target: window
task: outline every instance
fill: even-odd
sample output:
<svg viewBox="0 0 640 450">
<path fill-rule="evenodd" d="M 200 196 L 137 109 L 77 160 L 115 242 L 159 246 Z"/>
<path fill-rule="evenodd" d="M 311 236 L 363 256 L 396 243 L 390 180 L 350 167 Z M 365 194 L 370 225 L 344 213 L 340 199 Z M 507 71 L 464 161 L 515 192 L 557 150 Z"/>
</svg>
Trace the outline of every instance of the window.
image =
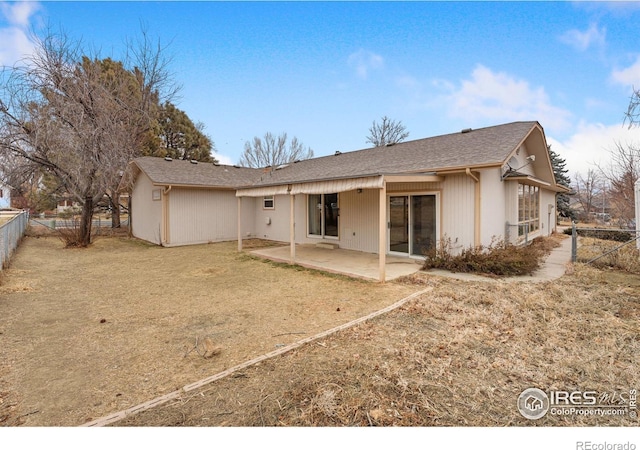
<svg viewBox="0 0 640 450">
<path fill-rule="evenodd" d="M 332 193 L 330 194 L 310 194 L 308 197 L 308 235 L 324 237 L 338 237 L 339 220 L 338 193 Z"/>
<path fill-rule="evenodd" d="M 539 187 L 535 186 L 519 184 L 518 187 L 518 236 L 524 236 L 527 234 L 532 233 L 538 230 L 540 226 L 539 214 L 540 208 L 539 191 Z"/>
<path fill-rule="evenodd" d="M 275 209 L 275 207 L 274 196 L 267 196 L 263 197 L 263 209 L 267 209 L 271 210 Z"/>
</svg>

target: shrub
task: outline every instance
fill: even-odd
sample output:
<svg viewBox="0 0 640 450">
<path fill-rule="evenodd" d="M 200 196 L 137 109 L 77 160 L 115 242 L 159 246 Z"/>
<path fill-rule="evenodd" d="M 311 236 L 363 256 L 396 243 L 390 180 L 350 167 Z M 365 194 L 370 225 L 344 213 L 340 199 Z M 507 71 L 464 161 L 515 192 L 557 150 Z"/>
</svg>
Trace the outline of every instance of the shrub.
<svg viewBox="0 0 640 450">
<path fill-rule="evenodd" d="M 576 232 L 578 236 L 582 237 L 586 237 L 619 242 L 625 242 L 630 241 L 634 237 L 631 232 L 623 230 L 618 230 L 614 229 L 606 230 L 601 229 L 599 230 L 592 229 L 576 228 Z M 564 230 L 564 234 L 571 235 L 573 230 L 569 227 Z"/>
<path fill-rule="evenodd" d="M 440 241 L 438 247 L 428 251 L 425 255 L 423 270 L 433 269 L 435 268 L 464 273 L 473 272 L 501 276 L 529 275 L 538 269 L 542 260 L 556 244 L 548 239 L 544 238 L 536 238 L 527 246 L 517 246 L 494 239 L 488 246 L 482 246 L 465 248 L 458 255 L 454 255 L 452 241 L 448 238 Z"/>
</svg>

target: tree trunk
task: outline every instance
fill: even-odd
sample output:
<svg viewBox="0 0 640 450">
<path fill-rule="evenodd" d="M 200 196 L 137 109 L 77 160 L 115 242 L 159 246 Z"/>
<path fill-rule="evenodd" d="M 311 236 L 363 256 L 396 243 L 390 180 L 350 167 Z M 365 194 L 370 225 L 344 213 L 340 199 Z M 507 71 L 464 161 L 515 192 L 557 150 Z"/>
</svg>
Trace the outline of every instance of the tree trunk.
<svg viewBox="0 0 640 450">
<path fill-rule="evenodd" d="M 82 208 L 82 212 L 78 240 L 78 245 L 82 247 L 86 247 L 90 245 L 91 241 L 91 233 L 93 213 L 94 209 L 93 204 L 93 198 L 89 196 L 86 197 Z"/>
<path fill-rule="evenodd" d="M 127 207 L 128 215 L 128 219 L 127 223 L 128 229 L 128 236 L 131 237 L 133 236 L 132 227 L 132 206 L 131 193 L 128 194 L 127 201 L 128 209 Z"/>
<path fill-rule="evenodd" d="M 111 208 L 111 228 L 121 228 L 120 207 L 119 196 L 116 194 L 109 197 L 109 200 Z"/>
</svg>

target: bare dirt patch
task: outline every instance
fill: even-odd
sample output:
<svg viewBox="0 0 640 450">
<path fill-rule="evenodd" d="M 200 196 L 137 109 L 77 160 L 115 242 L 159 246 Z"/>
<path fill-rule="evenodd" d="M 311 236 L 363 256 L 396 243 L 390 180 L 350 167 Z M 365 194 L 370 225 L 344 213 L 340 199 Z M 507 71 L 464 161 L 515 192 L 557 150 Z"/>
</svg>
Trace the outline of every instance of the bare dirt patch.
<svg viewBox="0 0 640 450">
<path fill-rule="evenodd" d="M 20 247 L 9 269 L 4 272 L 0 293 L 0 425 L 50 426 L 77 425 L 138 404 L 305 337 L 310 336 L 380 309 L 416 290 L 415 286 L 388 283 L 384 285 L 267 263 L 236 252 L 235 242 L 175 248 L 163 248 L 120 237 L 99 238 L 89 249 L 64 249 L 61 240 L 51 237 L 27 237 Z M 219 353 L 206 358 L 193 349 L 197 338 L 201 344 L 208 338 Z"/>
</svg>

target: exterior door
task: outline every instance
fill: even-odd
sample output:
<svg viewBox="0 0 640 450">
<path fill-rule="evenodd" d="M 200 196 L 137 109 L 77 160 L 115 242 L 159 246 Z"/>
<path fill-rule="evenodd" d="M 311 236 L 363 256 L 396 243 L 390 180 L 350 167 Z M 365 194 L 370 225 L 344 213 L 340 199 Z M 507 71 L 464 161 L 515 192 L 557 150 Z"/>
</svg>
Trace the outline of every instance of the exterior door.
<svg viewBox="0 0 640 450">
<path fill-rule="evenodd" d="M 425 252 L 436 245 L 437 237 L 437 200 L 434 194 L 426 195 L 402 195 L 389 197 L 388 219 L 389 227 L 389 252 L 420 257 L 425 256 Z"/>
<path fill-rule="evenodd" d="M 409 254 L 409 207 L 408 196 L 391 196 L 389 202 L 389 252 Z"/>
</svg>

